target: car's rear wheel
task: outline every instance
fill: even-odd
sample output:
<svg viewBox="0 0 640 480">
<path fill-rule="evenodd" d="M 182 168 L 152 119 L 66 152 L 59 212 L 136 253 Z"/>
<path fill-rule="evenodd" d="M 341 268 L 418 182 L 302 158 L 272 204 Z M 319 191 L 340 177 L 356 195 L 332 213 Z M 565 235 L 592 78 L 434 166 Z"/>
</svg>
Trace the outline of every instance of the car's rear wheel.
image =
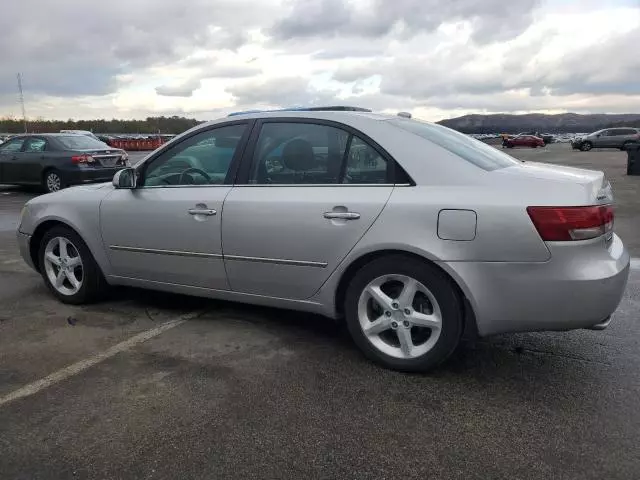
<svg viewBox="0 0 640 480">
<path fill-rule="evenodd" d="M 588 151 L 592 149 L 592 143 L 588 141 L 586 141 L 582 143 L 581 148 L 582 151 Z"/>
<path fill-rule="evenodd" d="M 61 175 L 58 171 L 54 170 L 47 170 L 43 176 L 43 189 L 48 193 L 52 193 L 60 190 L 64 188 L 64 184 L 63 179 Z"/>
<path fill-rule="evenodd" d="M 451 280 L 435 266 L 401 255 L 394 255 L 375 260 L 358 271 L 348 288 L 345 300 L 345 310 L 348 327 L 354 341 L 368 358 L 388 368 L 404 371 L 426 371 L 439 365 L 455 350 L 461 337 L 463 320 L 461 299 Z"/>
<path fill-rule="evenodd" d="M 45 233 L 40 244 L 39 257 L 40 272 L 48 288 L 62 302 L 72 304 L 83 304 L 98 300 L 106 293 L 108 286 L 100 269 L 87 246 L 77 233 L 67 227 L 57 226 Z"/>
</svg>

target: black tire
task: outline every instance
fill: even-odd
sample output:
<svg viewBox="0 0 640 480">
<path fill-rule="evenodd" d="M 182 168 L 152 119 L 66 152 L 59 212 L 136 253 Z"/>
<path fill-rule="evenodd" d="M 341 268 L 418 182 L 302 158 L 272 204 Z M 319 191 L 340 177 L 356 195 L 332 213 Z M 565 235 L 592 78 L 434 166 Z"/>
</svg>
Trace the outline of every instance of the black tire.
<svg viewBox="0 0 640 480">
<path fill-rule="evenodd" d="M 70 228 L 65 226 L 57 226 L 52 228 L 44 234 L 39 247 L 38 258 L 40 271 L 46 285 L 54 296 L 63 303 L 78 305 L 91 303 L 103 299 L 108 291 L 109 287 L 100 268 L 96 262 L 86 244 L 78 234 Z M 66 295 L 59 292 L 51 282 L 46 272 L 44 259 L 46 246 L 50 241 L 58 236 L 67 239 L 77 251 L 82 261 L 82 283 L 77 293 L 70 295 Z"/>
<path fill-rule="evenodd" d="M 43 173 L 42 182 L 42 189 L 47 193 L 53 193 L 62 189 L 66 186 L 64 179 L 61 173 L 54 169 L 48 169 Z M 49 181 L 57 178 L 57 185 L 60 185 L 57 189 L 52 187 L 55 181 Z"/>
<path fill-rule="evenodd" d="M 625 141 L 620 149 L 622 151 L 626 151 L 628 145 L 632 144 L 634 142 L 628 141 L 626 143 Z"/>
<path fill-rule="evenodd" d="M 587 141 L 586 141 L 582 143 L 580 148 L 582 152 L 583 151 L 590 151 L 592 148 L 593 147 L 591 142 Z"/>
<path fill-rule="evenodd" d="M 463 332 L 463 300 L 449 277 L 433 265 L 404 255 L 390 255 L 373 261 L 360 269 L 349 284 L 346 294 L 344 307 L 348 329 L 354 341 L 366 357 L 384 367 L 404 372 L 425 372 L 436 367 L 446 360 L 455 350 L 458 345 Z M 442 323 L 440 335 L 433 347 L 422 355 L 409 359 L 396 358 L 381 351 L 370 342 L 363 332 L 358 316 L 358 305 L 361 293 L 371 281 L 379 277 L 394 274 L 412 277 L 424 285 L 432 293 L 439 305 L 442 316 Z"/>
<path fill-rule="evenodd" d="M 506 146 L 508 148 L 514 148 L 514 145 L 512 144 L 507 143 Z"/>
</svg>

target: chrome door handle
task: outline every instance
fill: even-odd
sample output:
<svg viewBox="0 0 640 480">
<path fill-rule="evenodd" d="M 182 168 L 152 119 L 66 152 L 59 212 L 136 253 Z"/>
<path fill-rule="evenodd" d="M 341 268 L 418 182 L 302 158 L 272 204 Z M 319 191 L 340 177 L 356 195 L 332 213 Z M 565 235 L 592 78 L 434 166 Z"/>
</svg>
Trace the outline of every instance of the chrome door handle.
<svg viewBox="0 0 640 480">
<path fill-rule="evenodd" d="M 360 218 L 360 214 L 355 212 L 326 212 L 322 215 L 327 219 L 335 219 L 352 220 L 356 220 Z"/>
<path fill-rule="evenodd" d="M 213 216 L 217 214 L 216 210 L 210 209 L 194 208 L 192 208 L 187 211 L 191 215 L 200 215 Z"/>
</svg>

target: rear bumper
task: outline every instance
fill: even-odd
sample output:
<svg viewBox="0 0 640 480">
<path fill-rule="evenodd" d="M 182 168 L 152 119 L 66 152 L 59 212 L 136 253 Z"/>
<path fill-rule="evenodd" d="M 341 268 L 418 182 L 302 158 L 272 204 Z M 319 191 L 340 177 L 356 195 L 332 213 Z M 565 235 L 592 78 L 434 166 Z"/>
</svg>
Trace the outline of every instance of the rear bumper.
<svg viewBox="0 0 640 480">
<path fill-rule="evenodd" d="M 618 307 L 626 287 L 630 266 L 630 257 L 618 236 L 614 235 L 609 248 L 605 247 L 603 238 L 590 241 L 548 243 L 552 255 L 551 260 L 543 263 L 471 262 L 448 262 L 443 265 L 459 282 L 465 291 L 474 310 L 479 335 L 483 336 L 500 333 L 551 330 L 567 330 L 593 327 L 606 321 Z"/>
<path fill-rule="evenodd" d="M 124 166 L 120 166 L 112 168 L 86 166 L 68 170 L 63 172 L 65 183 L 68 185 L 74 185 L 86 183 L 101 182 L 111 181 L 116 172 L 126 167 Z"/>
</svg>

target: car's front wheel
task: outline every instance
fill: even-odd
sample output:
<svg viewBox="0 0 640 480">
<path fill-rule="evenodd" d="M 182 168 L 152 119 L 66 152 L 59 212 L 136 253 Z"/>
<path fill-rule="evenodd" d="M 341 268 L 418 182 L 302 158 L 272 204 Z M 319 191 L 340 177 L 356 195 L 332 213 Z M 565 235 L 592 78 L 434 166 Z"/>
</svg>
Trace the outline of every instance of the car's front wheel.
<svg viewBox="0 0 640 480">
<path fill-rule="evenodd" d="M 60 173 L 55 170 L 47 170 L 43 176 L 43 188 L 47 193 L 51 193 L 56 192 L 60 190 L 64 187 L 63 179 Z"/>
<path fill-rule="evenodd" d="M 39 259 L 40 271 L 46 285 L 55 296 L 64 303 L 75 304 L 85 304 L 99 299 L 105 294 L 108 287 L 101 271 L 87 246 L 77 233 L 65 226 L 57 226 L 48 231 L 42 239 L 39 252 Z"/>
<path fill-rule="evenodd" d="M 582 151 L 588 151 L 592 149 L 592 143 L 588 141 L 586 141 L 582 143 L 581 148 Z"/>
<path fill-rule="evenodd" d="M 345 300 L 345 311 L 348 327 L 354 341 L 368 358 L 388 368 L 404 371 L 426 371 L 435 367 L 448 358 L 458 345 L 462 333 L 463 319 L 461 298 L 451 280 L 435 266 L 403 255 L 394 255 L 375 260 L 358 271 L 348 288 Z"/>
</svg>

